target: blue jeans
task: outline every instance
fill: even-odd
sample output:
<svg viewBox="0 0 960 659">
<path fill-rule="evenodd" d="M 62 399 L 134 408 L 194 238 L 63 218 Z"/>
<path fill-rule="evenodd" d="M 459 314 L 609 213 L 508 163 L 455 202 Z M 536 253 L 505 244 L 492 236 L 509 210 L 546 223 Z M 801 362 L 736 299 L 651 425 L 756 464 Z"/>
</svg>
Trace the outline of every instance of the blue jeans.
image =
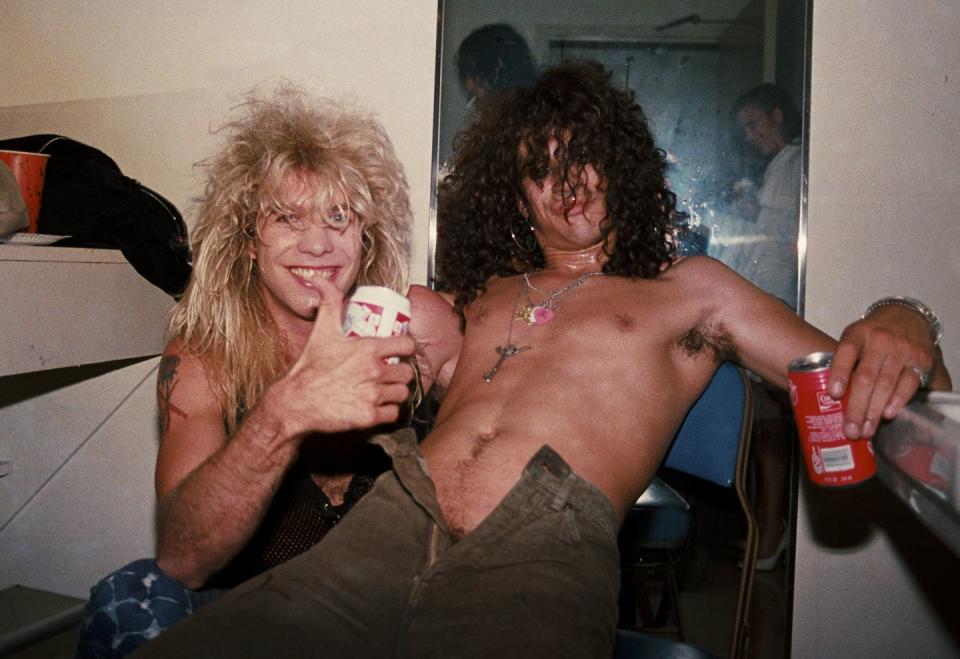
<svg viewBox="0 0 960 659">
<path fill-rule="evenodd" d="M 106 577 L 92 588 L 81 625 L 77 659 L 110 658 L 123 657 L 156 636 L 179 620 L 190 615 L 199 607 L 218 598 L 227 589 L 192 590 L 162 572 L 153 559 L 140 559 L 129 564 Z"/>
</svg>

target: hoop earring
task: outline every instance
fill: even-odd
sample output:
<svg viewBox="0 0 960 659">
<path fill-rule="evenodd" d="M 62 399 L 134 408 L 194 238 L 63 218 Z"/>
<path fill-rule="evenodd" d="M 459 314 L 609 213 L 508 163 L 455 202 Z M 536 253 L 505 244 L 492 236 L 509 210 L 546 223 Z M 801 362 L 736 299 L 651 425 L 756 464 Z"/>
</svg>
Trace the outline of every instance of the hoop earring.
<svg viewBox="0 0 960 659">
<path fill-rule="evenodd" d="M 513 228 L 517 220 L 516 216 L 510 220 L 508 227 L 512 240 L 523 253 L 531 253 L 535 251 L 537 247 L 536 239 L 533 232 L 533 227 L 527 222 L 521 222 L 521 224 L 525 224 L 529 232 L 525 232 L 521 229 L 521 235 L 525 237 L 523 243 Z"/>
</svg>

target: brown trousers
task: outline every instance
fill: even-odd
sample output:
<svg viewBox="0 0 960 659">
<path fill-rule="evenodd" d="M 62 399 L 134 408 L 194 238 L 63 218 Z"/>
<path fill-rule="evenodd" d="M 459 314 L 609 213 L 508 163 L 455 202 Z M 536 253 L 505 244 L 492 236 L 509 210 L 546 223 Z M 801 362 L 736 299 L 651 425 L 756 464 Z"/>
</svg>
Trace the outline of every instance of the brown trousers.
<svg viewBox="0 0 960 659">
<path fill-rule="evenodd" d="M 491 514 L 470 534 L 456 542 L 449 534 L 412 431 L 373 438 L 391 455 L 394 465 L 328 536 L 311 550 L 239 586 L 141 648 L 137 657 L 425 657 L 502 659 L 510 657 L 613 657 L 619 583 L 618 522 L 610 502 L 596 487 L 576 475 L 552 449 L 545 445 L 530 461 L 519 481 Z"/>
</svg>

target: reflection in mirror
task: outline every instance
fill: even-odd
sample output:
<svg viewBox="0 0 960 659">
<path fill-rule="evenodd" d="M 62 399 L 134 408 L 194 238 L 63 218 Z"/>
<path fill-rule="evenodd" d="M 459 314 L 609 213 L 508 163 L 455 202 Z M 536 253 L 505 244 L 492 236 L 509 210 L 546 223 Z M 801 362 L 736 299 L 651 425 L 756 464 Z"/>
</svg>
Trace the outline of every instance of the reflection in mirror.
<svg viewBox="0 0 960 659">
<path fill-rule="evenodd" d="M 455 147 L 455 137 L 487 94 L 504 87 L 528 84 L 534 72 L 568 59 L 591 59 L 604 65 L 616 83 L 631 90 L 647 115 L 657 143 L 668 154 L 670 186 L 677 196 L 676 237 L 682 254 L 706 253 L 721 260 L 792 308 L 798 308 L 802 164 L 801 117 L 797 109 L 803 107 L 806 3 L 783 0 L 694 0 L 640 3 L 626 0 L 557 0 L 533 3 L 444 0 L 441 7 L 442 39 L 437 120 L 437 177 L 442 177 Z M 783 656 L 787 644 L 790 582 L 787 541 L 791 536 L 793 427 L 787 400 L 757 379 L 752 385 L 755 404 L 751 484 L 760 530 L 759 571 L 754 582 L 750 646 L 762 655 Z M 737 563 L 744 526 L 734 511 L 732 493 L 685 481 L 675 473 L 671 482 L 694 505 L 696 522 L 684 550 L 674 557 L 680 578 L 682 628 L 685 638 L 724 656 L 730 652 L 730 621 L 739 585 Z M 632 619 L 635 627 L 677 635 L 679 627 L 657 615 L 654 606 L 651 620 Z"/>
</svg>

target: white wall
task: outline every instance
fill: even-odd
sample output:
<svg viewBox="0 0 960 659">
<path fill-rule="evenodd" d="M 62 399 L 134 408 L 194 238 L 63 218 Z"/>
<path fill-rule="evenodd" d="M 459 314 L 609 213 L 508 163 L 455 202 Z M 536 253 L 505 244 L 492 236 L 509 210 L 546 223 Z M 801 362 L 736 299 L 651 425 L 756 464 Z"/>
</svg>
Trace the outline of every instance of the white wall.
<svg viewBox="0 0 960 659">
<path fill-rule="evenodd" d="M 960 203 L 960 181 L 956 173 L 960 139 L 960 6 L 953 0 L 929 0 L 907 3 L 896 0 L 823 0 L 814 2 L 810 146 L 806 318 L 835 335 L 874 299 L 891 294 L 913 295 L 927 302 L 945 322 L 943 349 L 956 381 L 960 380 L 960 238 L 956 209 Z M 960 560 L 916 523 L 897 500 L 879 486 L 853 492 L 823 493 L 805 485 L 800 496 L 793 637 L 793 657 L 960 657 L 960 616 L 954 603 L 960 576 Z"/>
<path fill-rule="evenodd" d="M 208 132 L 237 100 L 240 91 L 285 77 L 323 95 L 350 96 L 377 112 L 391 136 L 409 179 L 417 225 L 417 244 L 413 258 L 415 280 L 425 280 L 437 8 L 435 0 L 388 2 L 373 0 L 287 0 L 279 4 L 249 0 L 142 2 L 115 0 L 27 3 L 16 0 L 0 0 L 0 36 L 4 45 L 3 83 L 0 87 L 0 138 L 34 132 L 61 132 L 99 147 L 115 158 L 125 172 L 166 195 L 184 211 L 200 180 L 190 165 L 215 150 L 217 141 Z"/>
<path fill-rule="evenodd" d="M 134 365 L 104 373 L 101 367 L 86 367 L 3 378 L 0 386 L 12 388 L 2 393 L 4 399 L 26 390 L 35 395 L 11 406 L 0 406 L 0 458 L 10 462 L 9 473 L 0 483 L 0 590 L 16 584 L 83 597 L 97 579 L 135 558 L 153 555 L 154 529 L 153 465 L 157 447 L 155 388 L 157 357 Z"/>
<path fill-rule="evenodd" d="M 52 131 L 95 145 L 115 158 L 124 171 L 172 200 L 187 216 L 202 179 L 191 165 L 214 152 L 218 143 L 208 130 L 219 124 L 242 90 L 284 77 L 322 95 L 349 96 L 377 113 L 393 140 L 409 179 L 415 222 L 412 280 L 426 281 L 437 5 L 436 0 L 289 0 L 279 3 L 244 0 L 141 2 L 90 0 L 83 2 L 29 2 L 0 0 L 0 36 L 4 57 L 0 83 L 0 138 Z M 14 492 L 0 503 L 0 588 L 16 583 L 82 596 L 95 579 L 126 561 L 153 552 L 153 470 L 157 441 L 153 369 L 156 359 L 115 370 L 42 375 L 44 393 L 24 399 L 0 394 L 0 461 L 15 454 L 14 473 L 0 480 L 0 492 Z M 26 387 L 33 376 L 0 378 L 1 394 Z"/>
</svg>

